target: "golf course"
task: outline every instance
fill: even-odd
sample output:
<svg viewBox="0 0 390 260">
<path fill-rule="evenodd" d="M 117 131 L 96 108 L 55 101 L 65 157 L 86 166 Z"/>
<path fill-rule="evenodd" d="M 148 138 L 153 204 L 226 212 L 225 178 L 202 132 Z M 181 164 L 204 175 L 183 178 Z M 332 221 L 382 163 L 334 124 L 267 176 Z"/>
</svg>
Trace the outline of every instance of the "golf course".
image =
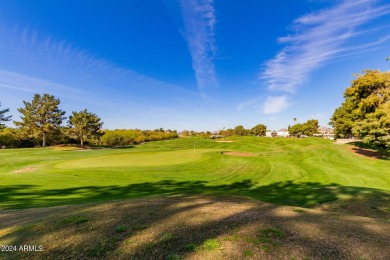
<svg viewBox="0 0 390 260">
<path fill-rule="evenodd" d="M 125 258 L 179 259 L 184 258 L 202 259 L 255 257 L 260 258 L 318 258 L 384 259 L 389 256 L 390 208 L 390 161 L 387 153 L 380 154 L 354 144 L 338 145 L 333 141 L 316 138 L 291 139 L 287 138 L 232 137 L 216 141 L 194 137 L 144 143 L 136 146 L 81 148 L 74 146 L 57 146 L 44 148 L 4 149 L 0 151 L 0 221 L 0 245 L 42 245 L 45 250 L 33 253 L 1 251 L 1 258 L 34 258 L 62 256 L 71 251 L 78 253 L 72 257 L 96 257 L 120 255 Z M 319 241 L 329 245 L 319 247 Z M 65 243 L 59 238 L 67 237 Z"/>
<path fill-rule="evenodd" d="M 106 260 L 390 260 L 390 0 L 313 0 L 291 1 L 145 0 L 54 1 L 2 0 L 0 4 L 0 260 Z"/>
</svg>

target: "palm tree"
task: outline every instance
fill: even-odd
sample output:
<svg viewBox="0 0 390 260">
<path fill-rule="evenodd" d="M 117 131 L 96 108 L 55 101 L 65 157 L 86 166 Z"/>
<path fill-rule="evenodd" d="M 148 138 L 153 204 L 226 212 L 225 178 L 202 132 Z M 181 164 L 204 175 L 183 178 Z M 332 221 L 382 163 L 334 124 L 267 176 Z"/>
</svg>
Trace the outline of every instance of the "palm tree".
<svg viewBox="0 0 390 260">
<path fill-rule="evenodd" d="M 297 120 L 298 119 L 294 117 L 293 119 L 295 123 Z"/>
</svg>

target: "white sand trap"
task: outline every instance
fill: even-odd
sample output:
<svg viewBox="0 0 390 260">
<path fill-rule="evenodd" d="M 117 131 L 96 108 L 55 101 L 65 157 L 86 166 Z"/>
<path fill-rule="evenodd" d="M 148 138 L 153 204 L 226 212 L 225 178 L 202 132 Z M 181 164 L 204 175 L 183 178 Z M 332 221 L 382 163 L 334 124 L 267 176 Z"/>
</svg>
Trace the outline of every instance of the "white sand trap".
<svg viewBox="0 0 390 260">
<path fill-rule="evenodd" d="M 28 167 L 20 169 L 13 171 L 13 173 L 19 173 L 32 172 L 36 170 L 36 167 L 35 166 L 32 166 Z"/>
<path fill-rule="evenodd" d="M 241 156 L 246 157 L 251 156 L 255 156 L 255 154 L 246 152 L 241 152 L 232 151 L 228 152 L 224 152 L 223 154 L 227 155 L 236 156 Z"/>
</svg>

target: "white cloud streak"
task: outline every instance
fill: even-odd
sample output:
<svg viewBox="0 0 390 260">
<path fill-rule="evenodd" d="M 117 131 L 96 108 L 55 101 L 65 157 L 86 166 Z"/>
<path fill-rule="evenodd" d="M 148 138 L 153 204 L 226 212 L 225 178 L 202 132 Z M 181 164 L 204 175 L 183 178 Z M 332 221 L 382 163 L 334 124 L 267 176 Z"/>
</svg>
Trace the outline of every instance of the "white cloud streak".
<svg viewBox="0 0 390 260">
<path fill-rule="evenodd" d="M 259 98 L 255 98 L 257 99 L 253 99 L 249 100 L 239 103 L 237 107 L 237 111 L 241 111 L 246 109 L 249 108 L 257 108 L 258 105 L 261 99 Z"/>
<path fill-rule="evenodd" d="M 213 60 L 215 56 L 216 50 L 214 33 L 216 21 L 215 12 L 213 4 L 213 0 L 181 0 L 181 9 L 184 22 L 184 30 L 182 33 L 188 45 L 192 59 L 192 66 L 195 73 L 198 89 L 203 96 L 207 97 L 207 91 L 210 89 L 215 89 L 218 85 L 215 67 Z"/>
<path fill-rule="evenodd" d="M 274 58 L 266 62 L 264 68 L 260 74 L 260 79 L 265 80 L 269 91 L 281 91 L 290 93 L 294 93 L 300 85 L 304 83 L 310 75 L 310 73 L 332 60 L 343 58 L 347 56 L 354 55 L 373 49 L 388 39 L 389 34 L 376 41 L 369 42 L 367 35 L 371 32 L 379 30 L 365 30 L 361 29 L 362 26 L 379 17 L 390 13 L 390 5 L 377 6 L 375 0 L 360 0 L 352 1 L 346 0 L 339 4 L 329 9 L 325 9 L 302 16 L 295 20 L 291 28 L 295 31 L 295 34 L 289 35 L 278 39 L 278 42 L 286 45 L 278 52 Z M 269 106 L 270 103 L 268 99 L 264 107 L 264 112 L 270 111 Z"/>
<path fill-rule="evenodd" d="M 53 40 L 51 37 L 40 37 L 37 32 L 27 28 L 16 28 L 12 31 L 5 27 L 0 27 L 0 53 L 2 53 L 2 60 L 0 60 L 0 74 L 4 77 L 0 81 L 4 87 L 22 90 L 29 86 L 33 92 L 40 91 L 49 91 L 53 89 L 60 89 L 65 93 L 74 94 L 81 89 L 85 89 L 89 92 L 102 97 L 119 92 L 125 89 L 129 89 L 133 90 L 133 94 L 140 92 L 151 91 L 165 95 L 169 93 L 188 95 L 196 95 L 196 93 L 186 90 L 180 87 L 154 78 L 149 76 L 140 74 L 133 70 L 121 67 L 105 59 L 97 57 L 87 51 L 76 48 L 66 42 Z"/>
<path fill-rule="evenodd" d="M 69 98 L 90 103 L 97 99 L 99 97 L 94 93 L 92 92 L 74 88 L 69 86 L 34 77 L 29 76 L 0 69 L 0 88 L 13 90 L 28 93 L 42 93 L 49 92 L 58 95 L 64 96 Z M 90 97 L 86 100 L 84 97 Z"/>
<path fill-rule="evenodd" d="M 106 59 L 101 58 L 85 50 L 73 46 L 66 42 L 43 36 L 31 29 L 6 26 L 0 23 L 0 99 L 17 119 L 17 108 L 21 106 L 21 100 L 29 100 L 33 93 L 49 93 L 61 99 L 61 107 L 66 111 L 76 111 L 85 107 L 104 118 L 106 128 L 134 128 L 137 119 L 137 127 L 148 128 L 166 127 L 175 128 L 174 119 L 163 125 L 157 122 L 166 114 L 164 108 L 169 108 L 171 112 L 167 114 L 175 118 L 179 118 L 178 114 L 187 112 L 198 101 L 202 100 L 198 91 L 191 91 L 181 87 L 120 66 Z M 116 122 L 112 117 L 122 119 Z M 193 102 L 188 104 L 190 98 Z"/>
<path fill-rule="evenodd" d="M 283 96 L 270 96 L 266 99 L 263 110 L 263 113 L 267 115 L 276 114 L 284 110 L 288 107 L 288 97 L 285 95 L 281 95 Z"/>
</svg>

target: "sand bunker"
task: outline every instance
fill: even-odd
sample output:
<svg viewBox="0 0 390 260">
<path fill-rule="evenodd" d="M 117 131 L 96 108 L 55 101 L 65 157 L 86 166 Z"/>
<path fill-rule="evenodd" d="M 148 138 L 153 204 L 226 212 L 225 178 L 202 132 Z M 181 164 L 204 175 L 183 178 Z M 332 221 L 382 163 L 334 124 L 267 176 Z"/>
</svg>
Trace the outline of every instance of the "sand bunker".
<svg viewBox="0 0 390 260">
<path fill-rule="evenodd" d="M 31 166 L 29 167 L 25 167 L 27 168 L 19 169 L 12 172 L 14 173 L 19 173 L 32 172 L 37 169 L 36 168 L 35 166 Z"/>
<path fill-rule="evenodd" d="M 224 152 L 223 154 L 227 155 L 236 156 L 242 156 L 246 157 L 255 156 L 255 154 L 246 152 L 239 152 L 231 151 L 229 152 Z"/>
<path fill-rule="evenodd" d="M 231 143 L 235 141 L 227 140 L 219 140 L 221 141 L 216 141 L 214 142 L 225 143 Z"/>
</svg>

